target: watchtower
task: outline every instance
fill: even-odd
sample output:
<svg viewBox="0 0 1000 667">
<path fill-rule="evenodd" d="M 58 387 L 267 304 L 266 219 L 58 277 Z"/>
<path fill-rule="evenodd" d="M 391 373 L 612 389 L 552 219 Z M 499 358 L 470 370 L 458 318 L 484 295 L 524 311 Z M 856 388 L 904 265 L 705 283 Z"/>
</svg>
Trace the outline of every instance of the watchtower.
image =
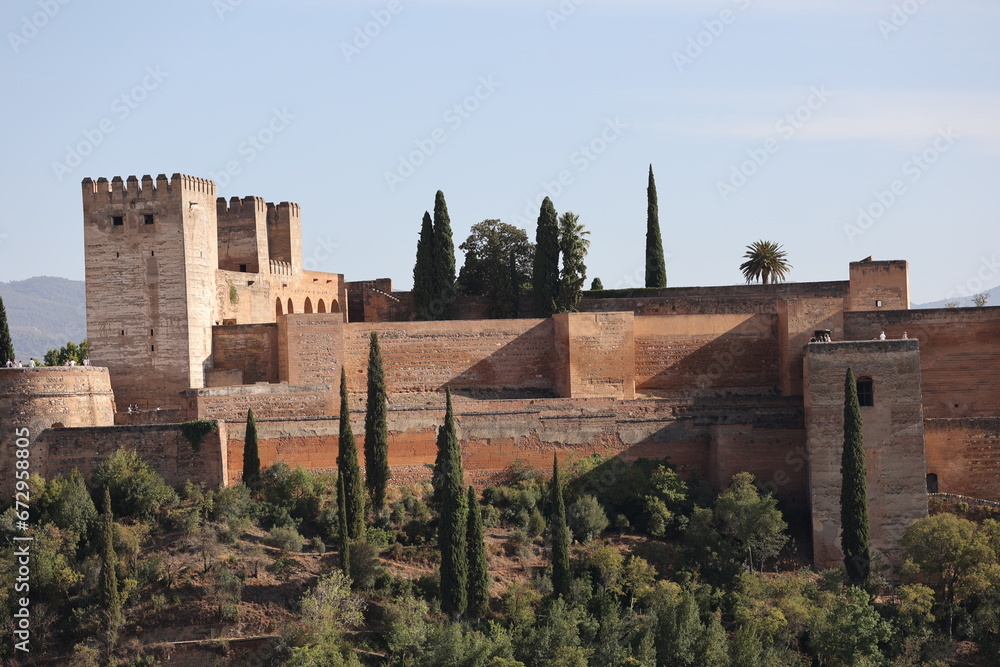
<svg viewBox="0 0 1000 667">
<path fill-rule="evenodd" d="M 83 197 L 87 316 L 87 327 L 92 364 L 109 367 L 119 412 L 132 404 L 147 409 L 178 409 L 183 406 L 180 393 L 190 387 L 205 387 L 205 370 L 211 368 L 212 330 L 218 311 L 216 272 L 219 266 L 215 184 L 210 180 L 179 174 L 167 179 L 162 173 L 154 181 L 148 174 L 140 180 L 133 176 L 82 180 Z"/>
</svg>

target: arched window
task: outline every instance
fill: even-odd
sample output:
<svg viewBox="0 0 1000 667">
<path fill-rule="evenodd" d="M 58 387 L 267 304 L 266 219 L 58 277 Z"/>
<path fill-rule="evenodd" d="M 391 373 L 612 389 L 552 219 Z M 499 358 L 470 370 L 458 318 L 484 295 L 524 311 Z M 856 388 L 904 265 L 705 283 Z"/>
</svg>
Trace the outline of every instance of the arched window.
<svg viewBox="0 0 1000 667">
<path fill-rule="evenodd" d="M 304 303 L 304 313 L 311 314 L 313 311 L 311 299 L 307 296 Z"/>
<path fill-rule="evenodd" d="M 318 301 L 317 308 L 317 312 L 320 313 L 326 313 L 326 307 L 323 299 L 319 299 Z"/>
<path fill-rule="evenodd" d="M 331 302 L 330 308 L 330 312 L 333 313 L 341 312 L 340 309 L 338 301 L 334 298 Z"/>
<path fill-rule="evenodd" d="M 926 484 L 928 493 L 938 493 L 938 477 L 936 473 L 928 473 L 926 476 Z"/>
<path fill-rule="evenodd" d="M 294 312 L 294 308 L 293 303 L 291 298 L 288 298 L 287 303 L 287 313 L 289 314 L 293 314 Z"/>
<path fill-rule="evenodd" d="M 276 299 L 276 316 L 280 316 L 283 315 L 282 303 L 280 297 Z"/>
<path fill-rule="evenodd" d="M 859 405 L 862 407 L 869 407 L 874 406 L 873 380 L 868 377 L 859 377 L 856 382 Z"/>
</svg>

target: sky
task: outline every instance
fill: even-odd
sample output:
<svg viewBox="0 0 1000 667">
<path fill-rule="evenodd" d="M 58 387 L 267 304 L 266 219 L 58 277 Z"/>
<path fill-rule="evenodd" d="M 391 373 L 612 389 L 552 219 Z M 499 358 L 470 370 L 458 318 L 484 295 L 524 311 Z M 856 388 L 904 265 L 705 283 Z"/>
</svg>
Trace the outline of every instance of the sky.
<svg viewBox="0 0 1000 667">
<path fill-rule="evenodd" d="M 654 167 L 670 287 L 743 283 L 738 268 L 747 245 L 760 239 L 782 243 L 792 267 L 789 281 L 847 280 L 849 262 L 864 258 L 909 260 L 913 303 L 963 296 L 1000 284 L 998 209 L 1000 155 L 1000 4 L 993 0 L 509 0 L 489 3 L 453 0 L 175 0 L 169 3 L 65 0 L 7 0 L 0 11 L 4 144 L 0 182 L 7 211 L 0 223 L 0 282 L 44 275 L 84 278 L 81 179 L 176 172 L 214 179 L 219 196 L 254 196 L 301 204 L 305 268 L 346 274 L 347 281 L 390 277 L 395 289 L 409 289 L 421 218 L 441 189 L 447 201 L 457 247 L 477 222 L 494 217 L 526 229 L 533 239 L 540 200 L 548 194 L 560 213 L 571 209 L 589 231 L 588 280 L 599 276 L 607 289 L 643 285 L 647 170 Z"/>
</svg>

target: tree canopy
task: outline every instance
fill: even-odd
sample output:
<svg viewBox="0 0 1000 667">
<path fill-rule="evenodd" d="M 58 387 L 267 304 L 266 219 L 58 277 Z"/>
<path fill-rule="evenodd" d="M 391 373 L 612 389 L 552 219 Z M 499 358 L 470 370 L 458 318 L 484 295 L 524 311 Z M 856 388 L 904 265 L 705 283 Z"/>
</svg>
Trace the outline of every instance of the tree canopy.
<svg viewBox="0 0 1000 667">
<path fill-rule="evenodd" d="M 792 267 L 787 260 L 787 253 L 783 250 L 781 245 L 771 241 L 758 240 L 747 246 L 747 250 L 743 257 L 747 260 L 739 266 L 747 283 L 759 280 L 764 284 L 768 284 L 783 281 Z"/>
</svg>

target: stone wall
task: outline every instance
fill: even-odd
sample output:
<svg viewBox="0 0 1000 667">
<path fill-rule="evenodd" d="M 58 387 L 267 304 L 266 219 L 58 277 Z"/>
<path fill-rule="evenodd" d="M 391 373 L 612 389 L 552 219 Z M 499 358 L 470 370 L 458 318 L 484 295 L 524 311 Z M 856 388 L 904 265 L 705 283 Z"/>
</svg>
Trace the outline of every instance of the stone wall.
<svg viewBox="0 0 1000 667">
<path fill-rule="evenodd" d="M 808 500 L 808 475 L 805 431 L 801 429 L 758 429 L 748 424 L 715 425 L 709 428 L 710 442 L 709 479 L 716 490 L 724 489 L 735 474 L 748 471 L 753 474 L 758 484 L 794 508 L 806 508 Z"/>
<path fill-rule="evenodd" d="M 924 423 L 927 469 L 927 473 L 936 475 L 937 491 L 996 501 L 1000 501 L 1000 429 L 1000 417 L 987 418 L 947 419 L 927 419 Z"/>
<path fill-rule="evenodd" d="M 635 323 L 633 313 L 565 313 L 552 316 L 555 334 L 556 391 L 562 397 L 580 397 L 607 396 L 632 400 L 635 395 Z"/>
<path fill-rule="evenodd" d="M 242 384 L 251 384 L 259 382 L 279 383 L 278 342 L 278 324 L 254 324 L 216 327 L 213 330 L 213 360 L 215 369 L 237 369 L 242 371 Z"/>
<path fill-rule="evenodd" d="M 920 398 L 920 360 L 917 340 L 809 343 L 806 355 L 805 376 L 805 402 L 809 473 L 809 491 L 813 525 L 814 564 L 818 568 L 841 567 L 843 560 L 840 544 L 840 491 L 842 478 L 840 468 L 843 443 L 844 384 L 847 367 L 852 367 L 856 378 L 869 378 L 873 381 L 874 406 L 861 408 L 868 471 L 867 484 L 872 548 L 883 554 L 890 563 L 897 564 L 900 556 L 899 540 L 909 523 L 927 514 L 923 419 Z"/>
<path fill-rule="evenodd" d="M 338 410 L 334 406 L 335 395 L 330 385 L 302 386 L 291 386 L 281 383 L 194 389 L 188 390 L 185 394 L 190 403 L 189 410 L 192 419 L 205 419 L 239 421 L 245 420 L 248 408 L 253 408 L 255 415 L 261 418 L 297 418 L 332 414 Z"/>
<path fill-rule="evenodd" d="M 190 479 L 214 487 L 224 483 L 229 478 L 226 423 L 219 423 L 217 431 L 206 434 L 197 446 L 187 439 L 179 425 L 116 426 L 49 429 L 40 434 L 36 446 L 44 463 L 35 471 L 47 478 L 58 474 L 66 476 L 75 468 L 87 477 L 99 463 L 121 448 L 136 451 L 160 473 L 168 484 L 176 486 Z"/>
<path fill-rule="evenodd" d="M 853 311 L 868 311 L 882 309 L 891 310 L 906 309 L 910 308 L 908 270 L 907 262 L 903 260 L 873 261 L 869 258 L 863 261 L 850 263 L 850 294 L 846 310 Z"/>
<path fill-rule="evenodd" d="M 900 339 L 904 334 L 920 341 L 920 349 L 924 412 L 926 418 L 997 417 L 1000 400 L 997 377 L 1000 372 L 1000 307 L 952 308 L 844 313 L 845 334 L 852 339 L 865 340 L 876 339 L 883 330 L 889 339 Z"/>
</svg>

